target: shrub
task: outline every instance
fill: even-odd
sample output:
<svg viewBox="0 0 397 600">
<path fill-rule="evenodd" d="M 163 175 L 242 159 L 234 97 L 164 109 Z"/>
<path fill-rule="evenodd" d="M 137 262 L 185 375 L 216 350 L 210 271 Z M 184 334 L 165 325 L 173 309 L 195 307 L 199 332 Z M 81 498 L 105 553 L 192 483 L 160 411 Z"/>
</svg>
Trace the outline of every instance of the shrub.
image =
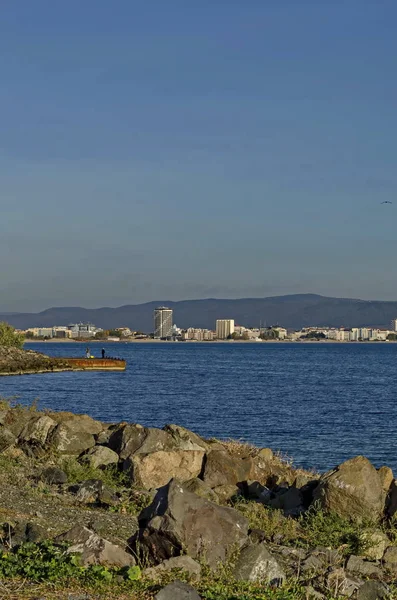
<svg viewBox="0 0 397 600">
<path fill-rule="evenodd" d="M 0 346 L 9 347 L 22 348 L 24 343 L 24 335 L 16 332 L 14 327 L 5 322 L 0 322 Z"/>
</svg>

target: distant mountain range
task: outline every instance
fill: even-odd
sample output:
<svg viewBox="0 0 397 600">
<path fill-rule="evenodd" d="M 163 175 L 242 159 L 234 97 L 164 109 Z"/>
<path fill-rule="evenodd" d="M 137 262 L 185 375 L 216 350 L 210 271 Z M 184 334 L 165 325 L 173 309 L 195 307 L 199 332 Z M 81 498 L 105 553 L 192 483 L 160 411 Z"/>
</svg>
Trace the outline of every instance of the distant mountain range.
<svg viewBox="0 0 397 600">
<path fill-rule="evenodd" d="M 397 301 L 371 301 L 328 297 L 312 294 L 298 294 L 263 298 L 190 300 L 174 302 L 168 301 L 160 301 L 110 308 L 89 309 L 77 307 L 54 307 L 39 313 L 0 313 L 0 321 L 5 320 L 17 328 L 40 327 L 69 324 L 79 322 L 90 322 L 105 329 L 125 326 L 135 330 L 149 332 L 153 331 L 153 310 L 158 306 L 168 306 L 174 310 L 174 322 L 181 328 L 194 327 L 214 329 L 216 318 L 233 318 L 237 324 L 253 327 L 276 325 L 298 329 L 305 326 L 338 326 L 355 327 L 364 325 L 389 328 L 392 320 L 397 317 Z"/>
</svg>

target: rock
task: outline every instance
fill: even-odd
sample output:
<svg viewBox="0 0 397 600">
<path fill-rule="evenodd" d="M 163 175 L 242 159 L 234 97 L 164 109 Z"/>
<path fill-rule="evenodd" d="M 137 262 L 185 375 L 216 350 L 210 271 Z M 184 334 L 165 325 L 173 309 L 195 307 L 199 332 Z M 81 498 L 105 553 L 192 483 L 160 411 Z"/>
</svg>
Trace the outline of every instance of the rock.
<svg viewBox="0 0 397 600">
<path fill-rule="evenodd" d="M 25 426 L 19 436 L 19 441 L 30 442 L 35 442 L 40 444 L 44 446 L 47 440 L 48 435 L 53 428 L 54 430 L 56 423 L 51 417 L 44 415 L 34 419 L 30 420 Z"/>
<path fill-rule="evenodd" d="M 395 546 L 389 546 L 385 551 L 383 558 L 383 562 L 385 569 L 397 576 L 397 547 Z"/>
<path fill-rule="evenodd" d="M 196 478 L 191 479 L 184 482 L 184 488 L 190 492 L 194 493 L 201 497 L 216 503 L 218 501 L 218 497 L 216 493 L 200 479 Z"/>
<path fill-rule="evenodd" d="M 161 451 L 170 451 L 177 448 L 176 442 L 172 436 L 166 431 L 160 429 L 154 428 L 145 428 L 146 435 L 140 446 L 135 450 L 134 454 L 144 454 L 155 453 Z"/>
<path fill-rule="evenodd" d="M 191 586 L 183 582 L 179 581 L 174 581 L 158 592 L 154 598 L 157 600 L 200 600 L 200 597 L 195 589 Z"/>
<path fill-rule="evenodd" d="M 381 484 L 383 491 L 384 491 L 386 495 L 389 491 L 389 490 L 394 478 L 392 469 L 386 466 L 383 466 L 378 469 L 378 474 Z"/>
<path fill-rule="evenodd" d="M 10 430 L 17 438 L 21 434 L 24 428 L 30 420 L 34 419 L 36 414 L 35 412 L 28 409 L 29 408 L 16 407 L 18 408 L 13 408 L 8 411 L 3 423 L 3 426 Z"/>
<path fill-rule="evenodd" d="M 155 567 L 148 568 L 143 571 L 143 575 L 152 580 L 158 579 L 164 571 L 171 571 L 177 569 L 187 573 L 192 577 L 199 578 L 201 573 L 201 567 L 199 563 L 192 558 L 186 555 L 183 555 L 174 557 L 164 561 Z"/>
<path fill-rule="evenodd" d="M 374 531 L 366 531 L 362 533 L 361 537 L 364 542 L 364 546 L 361 552 L 362 555 L 371 560 L 381 560 L 383 556 L 385 551 L 391 544 L 389 539 L 386 534 L 379 530 Z"/>
<path fill-rule="evenodd" d="M 124 468 L 131 471 L 132 481 L 145 489 L 158 488 L 168 483 L 172 478 L 176 478 L 182 481 L 186 481 L 196 477 L 201 473 L 204 455 L 204 451 L 186 451 L 182 450 L 168 451 L 163 451 L 159 451 L 144 455 L 137 453 L 125 461 Z"/>
<path fill-rule="evenodd" d="M 95 440 L 93 434 L 82 431 L 74 430 L 70 429 L 67 424 L 61 422 L 54 430 L 49 437 L 49 441 L 54 450 L 62 454 L 71 455 L 78 455 L 91 448 L 95 445 Z"/>
<path fill-rule="evenodd" d="M 59 535 L 54 539 L 58 542 L 66 541 L 72 544 L 67 550 L 68 553 L 80 553 L 82 556 L 82 565 L 88 565 L 92 564 L 111 565 L 121 567 L 131 566 L 136 563 L 132 555 L 128 553 L 120 547 L 99 536 L 95 533 L 87 528 L 77 524 L 71 529 L 63 534 Z"/>
<path fill-rule="evenodd" d="M 260 449 L 257 455 L 258 456 L 264 460 L 268 462 L 269 462 L 273 461 L 274 457 L 274 455 L 273 451 L 269 448 L 264 448 Z"/>
<path fill-rule="evenodd" d="M 233 548 L 240 548 L 248 541 L 248 520 L 237 511 L 231 508 L 219 506 L 184 489 L 181 483 L 174 479 L 158 491 L 151 506 L 141 514 L 139 519 L 141 528 L 138 537 L 131 540 L 130 544 L 134 543 L 137 548 L 143 551 L 152 562 L 158 562 L 179 554 L 183 551 L 193 558 L 204 557 L 210 567 L 215 568 L 219 561 L 224 561 L 229 551 Z"/>
<path fill-rule="evenodd" d="M 245 490 L 247 495 L 249 499 L 259 499 L 263 493 L 267 488 L 257 481 L 252 481 L 250 480 L 246 482 L 246 486 Z"/>
<path fill-rule="evenodd" d="M 320 572 L 325 570 L 331 566 L 338 567 L 342 560 L 341 556 L 338 551 L 327 548 L 318 547 L 311 551 L 304 561 L 303 561 L 301 570 L 304 572 Z"/>
<path fill-rule="evenodd" d="M 47 529 L 40 525 L 36 523 L 28 522 L 26 528 L 26 540 L 29 542 L 39 543 L 49 538 L 49 533 Z"/>
<path fill-rule="evenodd" d="M 108 443 L 109 447 L 119 455 L 121 459 L 125 459 L 133 454 L 142 444 L 146 436 L 146 430 L 142 425 L 122 423 L 114 429 L 111 434 Z"/>
<path fill-rule="evenodd" d="M 343 568 L 338 568 L 330 571 L 326 576 L 327 590 L 331 591 L 334 597 L 339 597 L 341 596 L 350 597 L 359 589 L 362 584 L 361 580 L 357 579 L 347 576 Z"/>
<path fill-rule="evenodd" d="M 382 570 L 378 566 L 373 563 L 366 561 L 359 557 L 351 554 L 345 567 L 347 571 L 364 577 L 382 577 Z"/>
<path fill-rule="evenodd" d="M 267 503 L 272 508 L 283 510 L 286 516 L 298 516 L 302 513 L 304 509 L 303 502 L 303 497 L 301 491 L 293 486 L 290 486 L 287 490 L 280 493 L 276 494 L 276 496 Z"/>
<path fill-rule="evenodd" d="M 102 467 L 113 464 L 117 464 L 119 460 L 118 454 L 109 448 L 102 446 L 95 446 L 87 452 L 87 454 L 83 455 L 80 460 L 83 462 L 88 463 L 91 467 L 96 468 Z"/>
<path fill-rule="evenodd" d="M 305 586 L 303 589 L 305 593 L 304 598 L 305 596 L 305 600 L 325 600 L 325 596 L 321 593 L 313 588 L 313 587 L 309 585 L 310 586 Z"/>
<path fill-rule="evenodd" d="M 391 597 L 390 593 L 390 589 L 385 583 L 378 581 L 366 581 L 359 589 L 357 593 L 357 600 L 382 600 Z"/>
<path fill-rule="evenodd" d="M 41 474 L 41 480 L 51 485 L 54 484 L 63 484 L 67 483 L 68 479 L 67 475 L 63 470 L 59 468 L 54 466 L 50 466 L 45 469 Z"/>
<path fill-rule="evenodd" d="M 397 481 L 393 480 L 390 487 L 387 500 L 386 501 L 386 512 L 388 517 L 393 517 L 397 511 Z"/>
<path fill-rule="evenodd" d="M 255 546 L 249 546 L 243 549 L 241 552 L 234 569 L 234 575 L 237 580 L 241 580 L 253 582 L 265 581 L 272 585 L 280 585 L 285 581 L 286 577 L 283 567 L 263 543 Z"/>
<path fill-rule="evenodd" d="M 84 433 L 94 435 L 99 435 L 106 426 L 99 421 L 97 421 L 85 414 L 77 415 L 73 413 L 63 412 L 51 413 L 51 417 L 59 424 L 64 425 L 69 430 L 74 433 Z"/>
<path fill-rule="evenodd" d="M 340 516 L 358 521 L 365 519 L 373 521 L 378 521 L 382 515 L 384 499 L 381 482 L 377 472 L 369 460 L 362 456 L 358 456 L 343 463 L 321 477 L 320 482 L 314 492 L 314 500 L 319 502 L 321 507 L 328 512 L 334 512 Z"/>
<path fill-rule="evenodd" d="M 1 426 L 0 429 L 0 453 L 13 446 L 15 443 L 17 439 L 16 437 L 10 430 L 3 426 Z"/>
<path fill-rule="evenodd" d="M 213 488 L 225 485 L 232 485 L 252 479 L 251 475 L 253 468 L 253 460 L 251 457 L 241 458 L 231 456 L 226 450 L 211 450 L 207 455 L 204 467 L 204 473 L 203 480 L 209 487 Z"/>
<path fill-rule="evenodd" d="M 112 505 L 119 503 L 120 501 L 117 495 L 103 484 L 102 480 L 86 480 L 86 481 L 73 485 L 68 490 L 76 495 L 76 500 L 82 503 L 88 504 L 89 503 L 98 503 Z"/>
<path fill-rule="evenodd" d="M 221 485 L 214 488 L 213 491 L 216 495 L 220 503 L 226 503 L 231 501 L 237 498 L 242 496 L 243 494 L 241 490 L 238 486 L 231 484 L 233 485 Z"/>
<path fill-rule="evenodd" d="M 169 424 L 164 427 L 164 431 L 168 434 L 171 435 L 175 442 L 177 448 L 181 450 L 202 450 L 207 451 L 209 448 L 209 444 L 202 438 L 196 434 L 189 430 L 177 425 Z"/>
</svg>

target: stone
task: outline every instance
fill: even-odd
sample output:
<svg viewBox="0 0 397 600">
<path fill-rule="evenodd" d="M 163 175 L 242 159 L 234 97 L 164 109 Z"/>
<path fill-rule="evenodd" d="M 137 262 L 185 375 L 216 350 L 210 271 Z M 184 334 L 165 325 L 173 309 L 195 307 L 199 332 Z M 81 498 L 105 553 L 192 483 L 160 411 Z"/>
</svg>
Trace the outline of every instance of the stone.
<svg viewBox="0 0 397 600">
<path fill-rule="evenodd" d="M 68 479 L 67 474 L 63 470 L 59 468 L 54 466 L 50 466 L 45 469 L 41 474 L 41 480 L 51 485 L 54 484 L 63 484 L 67 483 Z"/>
<path fill-rule="evenodd" d="M 99 421 L 95 420 L 88 415 L 85 414 L 77 415 L 73 413 L 63 412 L 51 413 L 51 416 L 58 424 L 62 424 L 74 433 L 84 433 L 94 435 L 99 435 L 106 426 Z"/>
<path fill-rule="evenodd" d="M 93 564 L 110 565 L 120 567 L 126 567 L 135 565 L 135 560 L 133 556 L 120 547 L 99 536 L 94 532 L 77 524 L 68 531 L 56 537 L 55 541 L 59 542 L 66 541 L 72 544 L 67 550 L 68 553 L 78 553 L 82 555 L 82 563 L 84 566 Z"/>
<path fill-rule="evenodd" d="M 180 426 L 172 424 L 168 424 L 163 428 L 166 433 L 172 436 L 175 442 L 177 448 L 181 450 L 202 450 L 207 451 L 209 448 L 209 444 L 202 438 L 193 432 Z"/>
<path fill-rule="evenodd" d="M 16 437 L 10 430 L 3 426 L 0 426 L 0 453 L 3 452 L 14 445 L 16 443 L 17 439 Z"/>
<path fill-rule="evenodd" d="M 107 445 L 118 454 L 121 459 L 125 459 L 133 454 L 142 444 L 146 436 L 146 430 L 142 425 L 122 423 L 112 431 Z"/>
<path fill-rule="evenodd" d="M 391 546 L 386 549 L 384 554 L 383 557 L 383 564 L 385 568 L 386 569 L 395 575 L 397 575 L 397 547 L 395 546 Z"/>
<path fill-rule="evenodd" d="M 248 480 L 246 484 L 246 488 L 245 490 L 247 495 L 249 499 L 259 499 L 263 493 L 267 488 L 259 482 L 258 481 L 254 481 Z"/>
<path fill-rule="evenodd" d="M 365 542 L 361 554 L 365 557 L 371 560 L 381 560 L 383 556 L 385 551 L 391 544 L 389 539 L 386 534 L 379 530 L 374 531 L 364 531 L 361 535 L 362 540 Z"/>
<path fill-rule="evenodd" d="M 337 568 L 339 569 L 334 569 L 329 572 L 326 577 L 327 589 L 332 593 L 334 597 L 339 597 L 341 596 L 350 597 L 359 589 L 362 584 L 361 580 L 347 576 L 343 568 Z"/>
<path fill-rule="evenodd" d="M 253 582 L 258 582 L 265 581 L 272 585 L 280 585 L 285 581 L 286 577 L 284 570 L 279 562 L 270 552 L 264 543 L 259 545 L 249 546 L 243 549 L 241 552 L 234 569 L 234 575 L 237 580 L 241 580 Z"/>
<path fill-rule="evenodd" d="M 341 556 L 337 550 L 333 550 L 328 548 L 318 547 L 311 551 L 304 561 L 303 561 L 301 570 L 304 572 L 320 572 L 332 567 L 338 567 L 342 559 Z"/>
<path fill-rule="evenodd" d="M 193 478 L 184 482 L 184 488 L 188 491 L 196 494 L 201 497 L 209 500 L 213 502 L 218 502 L 218 497 L 216 493 L 199 478 Z"/>
<path fill-rule="evenodd" d="M 142 512 L 139 519 L 141 529 L 138 536 L 130 540 L 130 545 L 133 544 L 145 554 L 150 561 L 157 562 L 179 555 L 182 551 L 195 559 L 201 557 L 205 559 L 211 568 L 215 568 L 220 561 L 224 561 L 231 549 L 240 548 L 248 541 L 248 520 L 237 511 L 231 508 L 219 506 L 184 489 L 182 484 L 173 478 L 166 486 L 160 488 L 148 510 Z"/>
<path fill-rule="evenodd" d="M 308 585 L 303 588 L 304 592 L 304 596 L 306 600 L 325 600 L 325 596 L 321 593 L 313 588 L 312 586 Z"/>
<path fill-rule="evenodd" d="M 78 455 L 91 448 L 95 445 L 95 440 L 93 434 L 81 431 L 69 429 L 68 425 L 64 423 L 61 423 L 54 429 L 49 438 L 49 441 L 54 450 L 62 454 L 69 455 Z"/>
<path fill-rule="evenodd" d="M 381 481 L 375 468 L 368 459 L 362 456 L 358 456 L 345 462 L 322 476 L 313 496 L 315 501 L 318 501 L 323 510 L 335 513 L 342 517 L 354 520 L 358 522 L 367 519 L 371 521 L 378 521 L 382 515 L 384 502 L 384 498 Z"/>
<path fill-rule="evenodd" d="M 186 451 L 182 450 L 166 451 L 161 450 L 144 455 L 137 453 L 125 461 L 124 468 L 130 471 L 133 483 L 142 487 L 145 489 L 158 488 L 167 484 L 172 478 L 176 478 L 182 481 L 186 481 L 196 477 L 201 473 L 204 455 L 204 451 Z"/>
<path fill-rule="evenodd" d="M 52 429 L 56 428 L 56 422 L 48 416 L 44 415 L 34 419 L 30 420 L 25 426 L 19 436 L 19 441 L 30 442 L 35 442 L 40 444 L 44 446 L 47 440 L 48 435 Z"/>
<path fill-rule="evenodd" d="M 386 466 L 383 466 L 378 469 L 378 475 L 381 482 L 381 484 L 382 488 L 386 495 L 388 493 L 394 478 L 392 469 Z"/>
<path fill-rule="evenodd" d="M 391 598 L 391 592 L 389 587 L 385 583 L 378 581 L 366 581 L 359 589 L 357 593 L 357 600 L 382 600 L 387 598 Z"/>
<path fill-rule="evenodd" d="M 294 486 L 290 486 L 287 490 L 282 492 L 275 495 L 276 496 L 267 503 L 272 508 L 283 510 L 287 516 L 297 516 L 302 513 L 304 509 L 303 502 L 303 497 L 301 491 Z"/>
<path fill-rule="evenodd" d="M 82 503 L 97 503 L 110 505 L 114 505 L 120 503 L 119 497 L 110 489 L 105 486 L 101 480 L 87 480 L 69 487 L 69 491 L 76 495 L 76 500 Z"/>
<path fill-rule="evenodd" d="M 216 486 L 213 490 L 217 497 L 220 503 L 226 503 L 231 501 L 237 498 L 242 496 L 243 494 L 241 490 L 238 486 L 231 484 L 233 485 L 224 485 Z"/>
<path fill-rule="evenodd" d="M 48 530 L 44 527 L 36 523 L 28 522 L 26 528 L 26 540 L 29 542 L 38 543 L 43 541 L 49 538 L 49 534 Z"/>
<path fill-rule="evenodd" d="M 3 425 L 17 437 L 21 434 L 24 428 L 30 420 L 34 419 L 36 413 L 32 411 L 27 408 L 17 407 L 18 408 L 13 408 L 8 411 L 3 423 Z"/>
<path fill-rule="evenodd" d="M 224 485 L 232 485 L 252 479 L 251 475 L 253 468 L 253 459 L 249 457 L 244 458 L 234 457 L 224 450 L 211 450 L 207 455 L 204 467 L 204 471 L 203 480 L 209 487 L 213 488 Z"/>
<path fill-rule="evenodd" d="M 386 512 L 388 517 L 393 517 L 397 511 L 397 481 L 393 480 L 391 484 L 386 502 Z"/>
<path fill-rule="evenodd" d="M 174 557 L 164 561 L 155 567 L 150 567 L 144 570 L 143 575 L 149 579 L 154 580 L 158 579 L 164 571 L 181 570 L 187 573 L 192 577 L 199 578 L 201 574 L 201 567 L 199 563 L 189 556 L 185 555 Z"/>
<path fill-rule="evenodd" d="M 177 448 L 177 444 L 174 438 L 166 431 L 156 428 L 145 428 L 146 435 L 140 446 L 135 450 L 134 455 L 139 454 L 150 454 L 162 451 L 170 451 Z M 204 451 L 200 448 L 199 450 L 204 453 Z"/>
<path fill-rule="evenodd" d="M 379 566 L 373 563 L 366 561 L 359 557 L 354 555 L 351 555 L 348 560 L 346 566 L 346 571 L 365 577 L 382 577 L 382 571 Z"/>
<path fill-rule="evenodd" d="M 102 446 L 95 446 L 88 451 L 87 454 L 83 455 L 80 460 L 85 463 L 89 464 L 91 467 L 96 468 L 104 467 L 113 464 L 117 464 L 119 460 L 118 454 L 109 448 Z"/>
<path fill-rule="evenodd" d="M 261 448 L 258 453 L 258 456 L 264 460 L 268 462 L 269 462 L 273 461 L 274 457 L 274 455 L 273 451 L 269 448 Z"/>
<path fill-rule="evenodd" d="M 154 598 L 157 600 L 200 600 L 200 597 L 195 589 L 191 586 L 183 582 L 179 581 L 174 581 L 158 592 Z"/>
</svg>

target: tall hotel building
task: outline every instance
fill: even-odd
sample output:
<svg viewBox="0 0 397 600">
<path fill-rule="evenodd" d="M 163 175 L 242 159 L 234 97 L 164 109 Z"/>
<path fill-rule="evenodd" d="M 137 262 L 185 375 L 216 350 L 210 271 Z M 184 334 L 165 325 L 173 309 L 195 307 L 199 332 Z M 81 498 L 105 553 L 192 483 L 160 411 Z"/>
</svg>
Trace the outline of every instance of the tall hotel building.
<svg viewBox="0 0 397 600">
<path fill-rule="evenodd" d="M 232 319 L 221 319 L 216 321 L 216 337 L 219 339 L 227 339 L 230 335 L 234 333 L 234 320 Z"/>
<path fill-rule="evenodd" d="M 172 339 L 173 319 L 173 310 L 166 307 L 159 307 L 154 310 L 154 339 Z"/>
</svg>

